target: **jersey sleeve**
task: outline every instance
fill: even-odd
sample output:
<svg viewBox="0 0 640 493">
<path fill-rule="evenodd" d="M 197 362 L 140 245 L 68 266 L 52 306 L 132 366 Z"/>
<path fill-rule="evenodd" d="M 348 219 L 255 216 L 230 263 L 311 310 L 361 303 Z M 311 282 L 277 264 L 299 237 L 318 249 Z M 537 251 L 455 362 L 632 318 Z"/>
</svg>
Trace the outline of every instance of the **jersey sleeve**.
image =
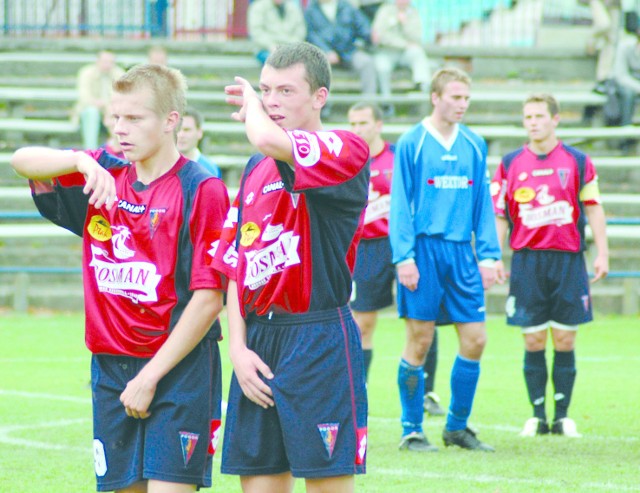
<svg viewBox="0 0 640 493">
<path fill-rule="evenodd" d="M 300 130 L 288 131 L 292 143 L 295 168 L 293 183 L 288 183 L 283 175 L 284 184 L 290 186 L 292 192 L 301 192 L 311 189 L 319 189 L 341 184 L 357 176 L 368 162 L 369 152 L 368 146 L 364 140 L 349 131 L 328 131 L 308 132 Z"/>
<path fill-rule="evenodd" d="M 226 215 L 229 208 L 229 202 L 227 190 L 222 181 L 216 178 L 209 178 L 202 182 L 196 193 L 190 219 L 190 232 L 194 246 L 191 276 L 190 289 L 226 289 L 227 283 L 227 277 L 213 266 L 210 252 L 220 240 Z"/>
<path fill-rule="evenodd" d="M 410 142 L 402 137 L 396 147 L 392 180 L 389 225 L 389 235 L 393 256 L 393 264 L 406 260 L 414 258 L 415 232 L 413 218 L 414 189 L 413 176 L 413 162 L 415 150 Z"/>
<path fill-rule="evenodd" d="M 212 242 L 208 253 L 211 257 L 210 264 L 213 268 L 225 275 L 228 279 L 237 280 L 237 275 L 236 271 L 238 263 L 238 255 L 236 247 L 236 239 L 239 210 L 239 193 L 228 210 L 220 234 L 219 239 Z"/>
<path fill-rule="evenodd" d="M 87 212 L 89 195 L 82 193 L 85 182 L 84 176 L 80 173 L 76 172 L 56 177 L 49 180 L 29 180 L 34 202 L 41 215 L 55 224 L 69 230 L 78 236 L 82 236 Z M 106 153 L 101 149 L 93 151 L 84 151 L 106 168 L 122 163 L 122 161 Z"/>
<path fill-rule="evenodd" d="M 588 206 L 601 204 L 601 200 L 597 174 L 591 158 L 587 156 L 585 164 L 585 174 L 584 179 L 585 183 L 583 187 L 580 189 L 579 200 Z"/>
</svg>

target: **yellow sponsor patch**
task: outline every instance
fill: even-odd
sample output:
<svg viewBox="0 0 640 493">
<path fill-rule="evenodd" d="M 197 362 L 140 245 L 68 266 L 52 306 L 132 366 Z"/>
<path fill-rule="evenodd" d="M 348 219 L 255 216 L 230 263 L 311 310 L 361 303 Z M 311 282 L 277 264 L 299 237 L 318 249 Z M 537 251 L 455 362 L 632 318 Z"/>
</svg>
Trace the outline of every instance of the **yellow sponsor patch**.
<svg viewBox="0 0 640 493">
<path fill-rule="evenodd" d="M 243 224 L 240 230 L 241 234 L 240 244 L 245 247 L 250 246 L 256 239 L 260 234 L 260 229 L 256 223 L 252 222 L 247 223 Z"/>
<path fill-rule="evenodd" d="M 103 216 L 99 215 L 94 215 L 90 220 L 87 230 L 91 237 L 99 241 L 106 241 L 110 240 L 112 236 L 112 232 L 111 227 L 108 221 Z"/>
<path fill-rule="evenodd" d="M 527 187 L 522 187 L 515 190 L 514 195 L 514 200 L 519 203 L 527 203 L 534 199 L 536 194 L 533 188 Z"/>
</svg>

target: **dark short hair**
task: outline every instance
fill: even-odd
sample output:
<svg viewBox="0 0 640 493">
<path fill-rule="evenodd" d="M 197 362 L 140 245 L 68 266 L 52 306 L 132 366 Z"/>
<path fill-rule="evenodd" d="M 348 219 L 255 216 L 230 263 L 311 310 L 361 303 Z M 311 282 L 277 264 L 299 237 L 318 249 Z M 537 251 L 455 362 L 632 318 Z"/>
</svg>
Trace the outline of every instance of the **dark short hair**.
<svg viewBox="0 0 640 493">
<path fill-rule="evenodd" d="M 527 97 L 523 105 L 523 106 L 529 103 L 544 103 L 546 104 L 550 114 L 552 117 L 560 113 L 560 109 L 559 104 L 555 97 L 548 93 L 534 93 Z"/>
<path fill-rule="evenodd" d="M 202 115 L 199 111 L 192 107 L 188 106 L 182 116 L 185 117 L 192 117 L 195 123 L 196 127 L 196 128 L 201 129 L 204 123 L 204 119 Z"/>
<path fill-rule="evenodd" d="M 317 47 L 307 42 L 299 42 L 280 45 L 268 57 L 265 64 L 277 69 L 285 69 L 297 64 L 303 64 L 306 72 L 305 78 L 310 86 L 311 92 L 315 92 L 319 88 L 324 87 L 330 90 L 331 76 L 331 67 L 325 54 Z"/>
<path fill-rule="evenodd" d="M 362 101 L 354 104 L 349 108 L 348 112 L 369 109 L 371 110 L 375 121 L 383 121 L 384 114 L 380 106 L 376 103 L 366 101 Z"/>
</svg>

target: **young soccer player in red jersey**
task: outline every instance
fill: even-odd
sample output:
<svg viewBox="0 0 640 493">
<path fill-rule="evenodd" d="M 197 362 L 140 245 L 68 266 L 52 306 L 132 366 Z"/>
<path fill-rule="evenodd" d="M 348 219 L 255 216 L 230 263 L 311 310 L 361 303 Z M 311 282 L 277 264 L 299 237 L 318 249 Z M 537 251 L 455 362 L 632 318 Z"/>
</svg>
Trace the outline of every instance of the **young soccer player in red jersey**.
<svg viewBox="0 0 640 493">
<path fill-rule="evenodd" d="M 98 491 L 187 493 L 211 484 L 212 459 L 220 425 L 221 381 L 218 341 L 221 331 L 217 317 L 222 307 L 226 279 L 211 267 L 210 250 L 219 237 L 229 204 L 225 184 L 179 153 L 174 142 L 185 105 L 186 82 L 179 71 L 157 65 L 135 66 L 114 82 L 111 106 L 116 134 L 127 161 L 120 160 L 101 149 L 87 152 L 30 147 L 17 150 L 11 159 L 15 170 L 30 179 L 35 202 L 43 216 L 83 237 L 83 261 L 86 321 L 86 343 L 91 352 L 95 469 Z"/>
<path fill-rule="evenodd" d="M 244 123 L 248 140 L 260 151 L 248 163 L 215 255 L 215 265 L 230 278 L 227 302 L 229 322 L 229 349 L 234 371 L 229 395 L 221 472 L 240 476 L 243 492 L 292 492 L 295 477 L 305 478 L 307 491 L 353 492 L 355 474 L 364 473 L 367 435 L 367 405 L 363 359 L 359 332 L 348 305 L 356 246 L 360 237 L 369 181 L 368 145 L 352 132 L 324 130 L 319 116 L 328 96 L 331 73 L 325 54 L 308 42 L 280 46 L 269 56 L 261 72 L 258 96 L 249 82 L 241 78 L 226 88 L 229 102 L 238 106 L 233 118 Z"/>
</svg>

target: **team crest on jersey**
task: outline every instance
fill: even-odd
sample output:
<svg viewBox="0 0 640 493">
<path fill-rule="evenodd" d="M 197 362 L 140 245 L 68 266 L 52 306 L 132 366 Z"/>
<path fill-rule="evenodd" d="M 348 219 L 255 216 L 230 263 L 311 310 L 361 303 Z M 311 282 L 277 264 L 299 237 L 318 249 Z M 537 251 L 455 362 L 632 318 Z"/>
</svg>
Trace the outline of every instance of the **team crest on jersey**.
<svg viewBox="0 0 640 493">
<path fill-rule="evenodd" d="M 247 222 L 240 227 L 241 235 L 240 244 L 245 247 L 250 247 L 259 236 L 261 232 L 260 228 L 256 223 L 252 222 Z"/>
<path fill-rule="evenodd" d="M 210 436 L 208 452 L 211 455 L 215 455 L 220 436 L 221 430 L 221 420 L 217 419 L 211 420 L 210 431 Z"/>
<path fill-rule="evenodd" d="M 560 182 L 563 189 L 565 189 L 567 185 L 570 172 L 570 170 L 565 168 L 559 168 L 557 171 Z"/>
<path fill-rule="evenodd" d="M 167 208 L 152 208 L 149 215 L 150 219 L 150 236 L 152 239 L 164 215 L 167 211 Z"/>
<path fill-rule="evenodd" d="M 324 423 L 322 424 L 318 424 L 317 427 L 319 431 L 325 447 L 330 459 L 333 453 L 339 429 L 339 423 Z"/>
<path fill-rule="evenodd" d="M 110 224 L 107 219 L 100 215 L 94 215 L 90 220 L 89 224 L 87 227 L 87 231 L 91 237 L 99 241 L 108 241 L 112 236 L 112 232 Z"/>
<path fill-rule="evenodd" d="M 529 187 L 522 187 L 514 190 L 514 200 L 519 203 L 526 203 L 530 202 L 534 199 L 536 195 L 535 190 Z"/>
<path fill-rule="evenodd" d="M 179 433 L 182 452 L 185 466 L 187 466 L 192 456 L 199 438 L 199 434 L 184 431 L 180 431 Z"/>
<path fill-rule="evenodd" d="M 368 430 L 365 426 L 364 428 L 357 428 L 357 449 L 355 461 L 356 465 L 362 465 L 365 463 L 368 441 Z"/>
</svg>

